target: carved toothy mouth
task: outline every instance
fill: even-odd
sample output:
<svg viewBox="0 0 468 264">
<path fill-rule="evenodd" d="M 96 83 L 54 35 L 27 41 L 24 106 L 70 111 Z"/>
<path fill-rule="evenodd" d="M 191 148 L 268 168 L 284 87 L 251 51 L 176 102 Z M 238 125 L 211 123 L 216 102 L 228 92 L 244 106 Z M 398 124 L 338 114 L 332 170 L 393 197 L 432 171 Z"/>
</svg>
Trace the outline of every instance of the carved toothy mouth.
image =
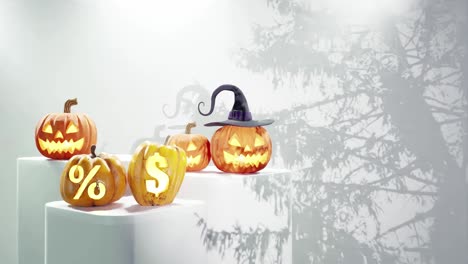
<svg viewBox="0 0 468 264">
<path fill-rule="evenodd" d="M 198 155 L 194 156 L 196 157 L 191 156 L 187 156 L 187 166 L 190 167 L 191 167 L 200 163 L 201 156 L 200 154 Z"/>
<path fill-rule="evenodd" d="M 59 153 L 74 153 L 76 149 L 77 150 L 81 150 L 83 146 L 84 141 L 84 137 L 74 142 L 72 138 L 70 141 L 66 140 L 62 142 L 58 141 L 53 141 L 38 139 L 39 140 L 39 144 L 41 149 L 47 151 L 48 153 L 49 154 L 58 152 Z"/>
<path fill-rule="evenodd" d="M 248 155 L 240 154 L 240 155 L 236 153 L 235 154 L 231 154 L 223 150 L 225 163 L 227 164 L 231 164 L 235 166 L 240 166 L 240 165 L 244 166 L 246 165 L 258 167 L 260 164 L 264 164 L 267 162 L 268 156 L 268 152 L 266 152 L 262 154 L 254 154 Z"/>
</svg>

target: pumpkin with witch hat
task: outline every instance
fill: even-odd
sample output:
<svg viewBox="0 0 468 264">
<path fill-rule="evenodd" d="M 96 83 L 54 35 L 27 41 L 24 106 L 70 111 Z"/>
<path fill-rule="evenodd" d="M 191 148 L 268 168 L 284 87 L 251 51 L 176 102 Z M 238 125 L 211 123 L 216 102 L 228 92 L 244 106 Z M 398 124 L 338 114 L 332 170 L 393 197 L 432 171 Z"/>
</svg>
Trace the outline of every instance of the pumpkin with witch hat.
<svg viewBox="0 0 468 264">
<path fill-rule="evenodd" d="M 222 126 L 213 135 L 211 141 L 211 153 L 212 159 L 217 168 L 224 172 L 241 173 L 253 173 L 261 170 L 267 166 L 272 154 L 272 143 L 267 130 L 262 127 L 271 124 L 275 121 L 271 119 L 257 121 L 253 119 L 246 99 L 241 89 L 233 85 L 222 85 L 213 91 L 211 98 L 211 105 L 208 113 L 204 113 L 200 110 L 200 106 L 205 104 L 202 101 L 198 105 L 198 110 L 201 115 L 207 116 L 213 113 L 216 97 L 221 91 L 230 91 L 234 93 L 234 105 L 230 112 L 227 120 L 207 123 L 205 126 Z"/>
</svg>

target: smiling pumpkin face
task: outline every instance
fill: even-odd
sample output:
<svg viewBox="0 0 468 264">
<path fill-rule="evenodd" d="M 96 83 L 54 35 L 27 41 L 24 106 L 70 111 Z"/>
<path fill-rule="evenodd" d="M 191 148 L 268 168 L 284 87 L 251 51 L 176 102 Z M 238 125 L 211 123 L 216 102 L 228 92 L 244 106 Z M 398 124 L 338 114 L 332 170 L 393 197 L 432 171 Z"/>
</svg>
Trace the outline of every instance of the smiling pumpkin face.
<svg viewBox="0 0 468 264">
<path fill-rule="evenodd" d="M 70 113 L 70 109 L 71 105 L 76 104 L 76 101 L 70 100 L 66 102 L 65 113 L 52 113 L 45 116 L 40 120 L 36 127 L 35 138 L 36 145 L 40 153 L 45 156 L 54 159 L 68 159 L 77 154 L 88 154 L 92 145 L 96 144 L 97 136 L 96 128 L 94 122 L 85 114 L 80 114 Z"/>
<path fill-rule="evenodd" d="M 224 126 L 216 131 L 211 140 L 211 145 L 212 159 L 217 168 L 224 172 L 243 173 L 251 173 L 256 172 L 266 167 L 271 157 L 272 151 L 272 144 L 268 132 L 262 127 L 250 127 Z"/>
<path fill-rule="evenodd" d="M 208 164 L 210 160 L 210 144 L 207 138 L 200 135 L 194 135 L 179 135 L 175 138 L 173 137 L 169 140 L 168 144 L 175 145 L 181 147 L 185 152 L 187 156 L 187 171 L 199 171 L 205 168 Z"/>
<path fill-rule="evenodd" d="M 179 134 L 171 136 L 168 140 L 168 145 L 175 145 L 181 148 L 185 151 L 187 159 L 187 166 L 186 170 L 191 172 L 195 171 L 199 171 L 205 168 L 209 163 L 211 157 L 210 148 L 210 143 L 208 139 L 204 136 L 200 134 L 191 134 L 191 129 L 197 125 L 194 123 L 189 123 L 186 127 L 185 134 Z"/>
</svg>

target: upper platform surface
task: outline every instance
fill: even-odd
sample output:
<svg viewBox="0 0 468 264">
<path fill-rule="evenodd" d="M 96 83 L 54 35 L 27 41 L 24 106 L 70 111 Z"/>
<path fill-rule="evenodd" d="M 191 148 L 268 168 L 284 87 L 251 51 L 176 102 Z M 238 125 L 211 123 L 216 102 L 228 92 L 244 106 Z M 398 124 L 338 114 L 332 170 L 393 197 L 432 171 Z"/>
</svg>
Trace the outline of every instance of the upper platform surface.
<svg viewBox="0 0 468 264">
<path fill-rule="evenodd" d="M 289 170 L 272 168 L 267 167 L 260 171 L 255 173 L 247 174 L 226 173 L 221 171 L 213 165 L 209 165 L 204 169 L 200 171 L 196 172 L 187 172 L 186 175 L 190 175 L 202 177 L 211 177 L 215 175 L 219 176 L 228 177 L 235 177 L 256 176 L 261 176 L 280 173 L 286 173 L 290 172 Z M 16 159 L 18 163 L 45 163 L 55 164 L 58 166 L 64 166 L 68 160 L 55 160 L 44 157 L 21 157 Z M 132 157 L 131 155 L 123 154 L 116 154 L 116 155 L 126 168 Z"/>
</svg>

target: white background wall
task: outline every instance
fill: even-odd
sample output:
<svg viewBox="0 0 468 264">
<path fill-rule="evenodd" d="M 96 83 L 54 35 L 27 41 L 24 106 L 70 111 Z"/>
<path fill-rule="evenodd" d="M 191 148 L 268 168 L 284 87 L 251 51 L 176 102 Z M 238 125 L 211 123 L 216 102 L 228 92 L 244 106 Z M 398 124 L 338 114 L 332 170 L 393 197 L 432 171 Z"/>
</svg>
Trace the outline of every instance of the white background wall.
<svg viewBox="0 0 468 264">
<path fill-rule="evenodd" d="M 181 124 L 189 119 L 169 120 L 162 115 L 162 104 L 168 104 L 168 110 L 172 112 L 175 105 L 176 92 L 186 85 L 197 83 L 211 91 L 222 83 L 233 83 L 242 88 L 248 96 L 253 111 L 270 108 L 275 105 L 261 104 L 255 97 L 271 90 L 271 85 L 266 79 L 237 68 L 231 61 L 232 53 L 242 41 L 247 41 L 248 21 L 264 3 L 251 4 L 246 1 L 191 1 L 187 0 L 169 1 L 99 1 L 75 0 L 67 1 L 16 1 L 2 0 L 0 4 L 0 94 L 1 146 L 1 164 L 4 170 L 0 179 L 0 201 L 5 204 L 1 222 L 3 227 L 0 236 L 0 254 L 2 263 L 14 263 L 16 258 L 16 213 L 15 208 L 16 178 L 16 157 L 38 156 L 34 141 L 34 128 L 40 118 L 48 112 L 62 112 L 64 100 L 77 96 L 79 104 L 72 108 L 72 112 L 85 112 L 96 121 L 99 133 L 98 144 L 102 151 L 113 153 L 129 153 L 135 140 L 152 136 L 155 126 L 159 124 Z M 220 100 L 231 100 L 231 94 L 222 94 Z"/>
<path fill-rule="evenodd" d="M 45 113 L 62 111 L 64 100 L 77 96 L 79 104 L 71 109 L 75 112 L 85 112 L 96 121 L 98 129 L 98 148 L 109 153 L 129 153 L 137 139 L 152 137 L 155 126 L 181 124 L 198 115 L 180 115 L 174 119 L 168 119 L 162 112 L 162 106 L 168 103 L 170 111 L 174 109 L 177 92 L 187 85 L 197 84 L 210 92 L 222 83 L 232 83 L 242 88 L 247 96 L 252 112 L 265 115 L 326 99 L 329 94 L 317 91 L 318 83 L 300 89 L 295 81 L 281 83 L 279 89 L 274 89 L 271 72 L 240 67 L 238 56 L 240 51 L 258 41 L 254 36 L 254 25 L 271 26 L 278 22 L 278 13 L 272 12 L 267 3 L 279 3 L 279 8 L 288 6 L 286 1 L 179 0 L 175 1 L 73 0 L 18 1 L 2 0 L 0 4 L 0 143 L 0 162 L 2 169 L 0 177 L 0 200 L 3 206 L 0 216 L 0 263 L 16 263 L 16 203 L 16 157 L 39 155 L 34 143 L 34 129 L 37 122 Z M 336 26 L 355 24 L 370 25 L 371 30 L 380 30 L 390 34 L 390 30 L 379 28 L 377 24 L 389 11 L 412 18 L 418 17 L 418 7 L 426 5 L 423 1 L 356 1 L 352 3 L 344 1 L 291 1 L 320 10 L 316 15 L 336 14 Z M 315 37 L 327 39 L 331 36 L 314 23 L 308 23 L 317 27 L 303 30 L 304 43 L 297 43 L 297 49 L 280 46 L 271 56 L 264 55 L 266 65 L 269 57 L 285 58 L 283 65 L 293 64 L 308 56 L 303 50 L 318 48 L 306 40 Z M 394 216 L 406 210 L 409 215 L 426 207 L 414 203 L 403 211 L 401 205 L 406 198 L 393 203 L 384 202 L 385 198 L 374 198 L 388 205 L 380 217 L 383 226 L 390 228 L 392 223 L 406 220 Z M 327 114 L 313 111 L 297 118 L 317 127 L 332 128 L 326 124 Z M 450 15 L 456 14 L 466 23 L 467 5 L 461 1 L 448 1 Z M 361 235 L 346 231 L 360 243 L 376 246 L 370 233 Z M 466 168 L 466 158 L 459 152 L 452 152 L 461 168 Z M 362 183 L 376 175 L 362 173 L 354 183 Z M 232 95 L 222 93 L 220 100 L 230 107 Z M 298 151 L 283 147 L 277 153 L 291 156 Z M 315 139 L 313 132 L 295 131 L 290 133 L 304 134 L 305 139 Z M 460 37 L 458 44 L 463 50 L 466 46 L 466 38 Z M 466 141 L 453 143 L 466 152 Z M 422 227 L 425 238 L 431 225 L 426 222 Z M 418 117 L 415 122 L 416 126 L 427 124 Z M 447 134 L 461 133 L 455 128 L 449 128 Z M 430 152 L 439 152 L 437 146 L 428 146 Z M 353 101 L 363 111 L 362 101 Z M 314 157 L 302 162 L 303 166 L 313 161 Z M 280 158 L 271 166 L 282 166 Z M 286 70 L 285 80 L 294 73 Z M 462 131 L 466 131 L 466 121 L 462 121 Z M 160 136 L 164 137 L 170 130 L 164 129 Z M 467 192 L 460 194 L 465 204 Z M 330 50 L 328 60 L 337 54 Z M 461 116 L 466 119 L 466 110 L 461 110 Z M 208 138 L 213 130 L 205 129 Z M 461 105 L 466 107 L 466 94 Z M 337 74 L 340 69 L 336 68 L 331 71 Z M 319 179 L 323 173 L 316 170 Z M 339 84 L 342 77 L 335 77 Z M 394 80 L 395 87 L 402 87 Z M 426 263 L 420 257 L 417 262 Z M 316 17 L 305 16 L 304 20 Z M 321 157 L 332 157 L 331 153 Z M 437 216 L 437 212 L 432 212 L 431 216 Z M 384 113 L 391 113 L 386 107 Z M 337 36 L 348 34 L 344 31 Z M 395 237 L 386 240 L 396 241 Z M 441 94 L 438 99 L 445 100 Z M 361 52 L 353 54 L 359 57 Z M 430 138 L 421 134 L 421 138 Z M 413 233 L 404 231 L 409 236 Z M 274 138 L 279 141 L 285 138 Z M 313 189 L 307 192 L 320 191 Z M 327 262 L 322 258 L 320 263 Z"/>
</svg>

